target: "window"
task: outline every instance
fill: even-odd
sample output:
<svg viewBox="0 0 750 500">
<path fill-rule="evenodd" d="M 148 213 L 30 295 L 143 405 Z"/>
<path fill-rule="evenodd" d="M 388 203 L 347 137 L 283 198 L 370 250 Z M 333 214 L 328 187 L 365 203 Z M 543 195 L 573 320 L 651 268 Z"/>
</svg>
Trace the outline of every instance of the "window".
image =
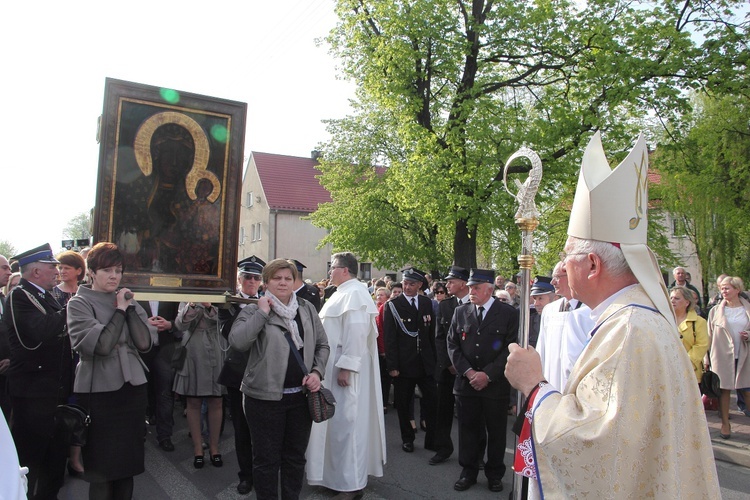
<svg viewBox="0 0 750 500">
<path fill-rule="evenodd" d="M 371 278 L 371 263 L 360 263 L 359 268 L 359 275 L 360 279 L 366 280 L 370 280 Z"/>
<path fill-rule="evenodd" d="M 674 217 L 671 219 L 672 225 L 672 235 L 676 237 L 682 237 L 686 236 L 686 231 L 685 224 L 683 219 L 679 217 Z"/>
<path fill-rule="evenodd" d="M 240 229 L 239 238 L 239 242 L 240 244 L 244 244 L 245 240 L 245 230 L 244 226 L 241 226 Z"/>
<path fill-rule="evenodd" d="M 261 237 L 262 234 L 261 231 L 261 224 L 259 221 L 257 224 L 257 239 L 259 242 L 262 238 Z"/>
<path fill-rule="evenodd" d="M 246 193 L 246 207 L 249 208 L 253 206 L 254 204 L 254 195 L 252 191 Z"/>
</svg>

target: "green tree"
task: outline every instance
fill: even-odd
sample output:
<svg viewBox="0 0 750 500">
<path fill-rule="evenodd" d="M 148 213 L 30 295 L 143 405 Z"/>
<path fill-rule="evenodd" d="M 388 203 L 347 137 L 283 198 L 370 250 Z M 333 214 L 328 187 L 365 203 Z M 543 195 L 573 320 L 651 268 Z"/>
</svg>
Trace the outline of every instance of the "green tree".
<svg viewBox="0 0 750 500">
<path fill-rule="evenodd" d="M 16 247 L 8 240 L 0 240 L 0 254 L 8 258 L 12 257 L 18 253 Z"/>
<path fill-rule="evenodd" d="M 379 265 L 391 267 L 408 261 L 434 271 L 453 261 L 468 268 L 485 263 L 506 270 L 514 268 L 520 244 L 513 218 L 516 208 L 498 182 L 505 159 L 524 143 L 537 151 L 544 161 L 545 173 L 537 200 L 544 217 L 538 233 L 546 267 L 561 246 L 582 148 L 594 129 L 606 132 L 607 150 L 624 152 L 629 147 L 648 113 L 666 117 L 689 108 L 683 89 L 708 83 L 721 64 L 724 77 L 730 76 L 733 67 L 717 54 L 729 50 L 713 45 L 697 46 L 690 33 L 701 33 L 707 42 L 720 39 L 730 44 L 733 26 L 722 21 L 733 1 L 631 4 L 613 0 L 590 1 L 585 8 L 566 0 L 546 0 L 541 2 L 428 0 L 338 0 L 337 11 L 341 21 L 328 37 L 333 53 L 340 58 L 344 75 L 359 84 L 352 115 L 328 122 L 331 140 L 322 146 L 321 182 L 332 194 L 332 201 L 310 216 L 315 224 L 331 230 L 323 242 L 356 252 Z"/>
<path fill-rule="evenodd" d="M 657 149 L 654 164 L 663 175 L 659 191 L 664 209 L 679 223 L 685 235 L 694 245 L 702 268 L 703 296 L 707 295 L 709 283 L 722 273 L 745 277 L 750 276 L 750 262 L 746 257 L 750 251 L 750 230 L 747 223 L 747 215 L 750 208 L 750 95 L 735 94 L 720 96 L 696 94 L 694 112 L 671 124 Z"/>
<path fill-rule="evenodd" d="M 89 239 L 92 235 L 92 223 L 91 212 L 81 212 L 69 220 L 63 231 L 63 237 L 69 239 Z"/>
</svg>

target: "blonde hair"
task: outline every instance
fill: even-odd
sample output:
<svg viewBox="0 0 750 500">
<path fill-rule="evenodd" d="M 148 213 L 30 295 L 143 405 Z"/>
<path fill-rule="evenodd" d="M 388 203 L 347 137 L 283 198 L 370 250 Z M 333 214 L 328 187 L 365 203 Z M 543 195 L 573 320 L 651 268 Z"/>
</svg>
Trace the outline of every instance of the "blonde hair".
<svg viewBox="0 0 750 500">
<path fill-rule="evenodd" d="M 689 311 L 695 307 L 695 299 L 692 291 L 686 287 L 682 286 L 675 286 L 671 288 L 671 292 L 677 292 L 681 294 L 683 298 L 689 302 L 688 307 L 687 305 L 686 311 Z"/>
<path fill-rule="evenodd" d="M 728 284 L 739 291 L 740 293 L 744 292 L 744 281 L 739 277 L 726 276 L 720 283 L 720 285 Z"/>
</svg>

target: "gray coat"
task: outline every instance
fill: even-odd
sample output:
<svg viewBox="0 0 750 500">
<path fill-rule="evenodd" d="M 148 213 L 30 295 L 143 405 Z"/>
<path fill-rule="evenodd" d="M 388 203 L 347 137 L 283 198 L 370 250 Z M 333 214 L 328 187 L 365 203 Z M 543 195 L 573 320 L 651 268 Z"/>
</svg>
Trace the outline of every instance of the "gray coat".
<svg viewBox="0 0 750 500">
<path fill-rule="evenodd" d="M 230 345 L 239 351 L 249 351 L 249 358 L 241 386 L 241 391 L 251 397 L 263 400 L 278 401 L 282 399 L 284 382 L 289 360 L 290 346 L 284 335 L 287 328 L 283 319 L 272 311 L 268 315 L 260 310 L 257 305 L 251 304 L 242 309 L 235 320 L 229 335 Z M 300 316 L 304 333 L 303 359 L 309 371 L 316 370 L 323 379 L 330 350 L 326 334 L 315 308 L 312 304 L 302 299 L 298 299 Z"/>
<path fill-rule="evenodd" d="M 200 303 L 191 308 L 184 301 L 180 305 L 179 312 L 174 323 L 176 329 L 186 332 L 183 337 L 182 344 L 186 348 L 187 354 L 182 368 L 176 371 L 173 384 L 173 390 L 181 395 L 195 397 L 221 396 L 224 392 L 223 387 L 217 382 L 223 363 L 223 354 L 218 327 L 218 319 L 217 308 L 212 306 L 209 312 Z"/>
<path fill-rule="evenodd" d="M 100 335 L 115 313 L 115 293 L 96 292 L 85 286 L 79 286 L 77 293 L 68 303 L 67 326 L 73 349 L 80 354 L 80 361 L 77 366 L 74 387 L 74 392 L 108 392 L 118 390 L 127 382 L 134 386 L 146 383 L 146 368 L 131 338 L 127 323 L 123 327 L 116 345 L 107 355 L 94 354 Z M 148 323 L 148 317 L 142 307 L 136 303 L 134 310 L 150 331 L 155 334 L 155 328 Z"/>
</svg>

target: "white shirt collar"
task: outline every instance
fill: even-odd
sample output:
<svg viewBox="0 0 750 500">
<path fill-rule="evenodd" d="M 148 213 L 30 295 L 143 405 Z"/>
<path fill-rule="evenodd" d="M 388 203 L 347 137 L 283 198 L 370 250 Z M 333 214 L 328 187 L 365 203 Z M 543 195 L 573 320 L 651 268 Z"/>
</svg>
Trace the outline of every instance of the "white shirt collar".
<svg viewBox="0 0 750 500">
<path fill-rule="evenodd" d="M 495 298 L 491 296 L 488 300 L 488 301 L 483 304 L 476 304 L 475 307 L 477 307 L 477 308 L 481 306 L 484 308 L 484 311 L 488 311 L 492 305 L 495 299 Z"/>
<path fill-rule="evenodd" d="M 46 296 L 47 291 L 41 287 L 36 284 L 32 282 L 27 280 L 29 284 L 33 285 L 35 287 L 41 292 L 42 296 Z"/>
</svg>

